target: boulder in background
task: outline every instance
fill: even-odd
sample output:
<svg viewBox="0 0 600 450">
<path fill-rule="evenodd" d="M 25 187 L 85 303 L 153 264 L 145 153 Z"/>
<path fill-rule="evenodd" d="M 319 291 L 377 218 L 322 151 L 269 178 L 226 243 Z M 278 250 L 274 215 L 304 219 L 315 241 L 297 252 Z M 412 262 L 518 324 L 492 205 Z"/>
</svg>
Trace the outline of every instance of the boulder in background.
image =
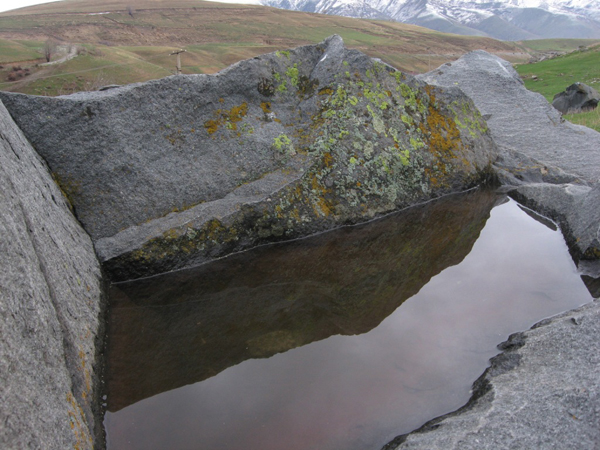
<svg viewBox="0 0 600 450">
<path fill-rule="evenodd" d="M 566 114 L 584 112 L 592 110 L 596 108 L 600 99 L 600 94 L 593 88 L 583 83 L 577 82 L 568 87 L 562 92 L 555 95 L 553 99 L 552 106 L 562 113 Z"/>
</svg>

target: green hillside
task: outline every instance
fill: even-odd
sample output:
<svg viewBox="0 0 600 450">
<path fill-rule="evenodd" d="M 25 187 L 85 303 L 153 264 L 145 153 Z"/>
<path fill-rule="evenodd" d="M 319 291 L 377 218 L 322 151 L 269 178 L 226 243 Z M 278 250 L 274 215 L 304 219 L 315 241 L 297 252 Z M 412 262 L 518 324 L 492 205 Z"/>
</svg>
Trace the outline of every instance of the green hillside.
<svg viewBox="0 0 600 450">
<path fill-rule="evenodd" d="M 600 90 L 600 44 L 592 47 L 577 51 L 561 56 L 532 64 L 525 64 L 517 65 L 516 69 L 523 79 L 527 88 L 543 95 L 551 102 L 554 96 L 575 82 L 581 82 Z"/>
<path fill-rule="evenodd" d="M 554 39 L 544 39 L 520 41 L 519 44 L 525 48 L 534 52 L 538 52 L 542 53 L 547 52 L 569 52 L 577 50 L 583 47 L 587 47 L 599 43 L 598 39 L 561 39 L 558 38 Z"/>
</svg>

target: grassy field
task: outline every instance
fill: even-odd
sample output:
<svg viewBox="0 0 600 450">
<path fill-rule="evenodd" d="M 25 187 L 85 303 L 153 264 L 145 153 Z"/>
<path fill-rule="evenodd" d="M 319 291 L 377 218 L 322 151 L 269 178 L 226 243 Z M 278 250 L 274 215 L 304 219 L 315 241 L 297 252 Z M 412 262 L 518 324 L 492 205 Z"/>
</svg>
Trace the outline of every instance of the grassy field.
<svg viewBox="0 0 600 450">
<path fill-rule="evenodd" d="M 423 72 L 455 59 L 466 52 L 482 48 L 514 62 L 528 60 L 531 55 L 517 45 L 479 37 L 449 35 L 410 25 L 392 22 L 363 20 L 282 10 L 260 6 L 225 4 L 200 1 L 139 0 L 123 2 L 118 1 L 66 0 L 0 14 L 0 52 L 5 58 L 4 68 L 0 70 L 0 89 L 33 94 L 54 95 L 95 88 L 102 81 L 112 84 L 122 84 L 162 77 L 173 73 L 176 59 L 168 54 L 183 47 L 182 63 L 183 73 L 213 73 L 241 60 L 268 52 L 319 42 L 333 34 L 340 34 L 349 48 L 356 48 L 374 57 L 378 57 L 401 70 L 412 73 Z M 50 35 L 60 43 L 78 45 L 82 50 L 76 59 L 54 66 L 43 66 L 40 49 Z M 7 77 L 15 78 L 12 65 L 24 65 L 18 61 L 29 61 L 29 74 L 10 82 Z"/>
<path fill-rule="evenodd" d="M 564 91 L 566 87 L 576 82 L 581 82 L 600 90 L 600 44 L 586 49 L 573 52 L 566 55 L 531 64 L 516 65 L 517 70 L 523 79 L 527 88 L 540 93 L 551 102 L 555 94 Z"/>
<path fill-rule="evenodd" d="M 569 114 L 564 116 L 566 120 L 568 120 L 573 123 L 586 126 L 600 132 L 600 108 L 596 108 L 595 110 L 587 112 L 575 114 Z"/>
<path fill-rule="evenodd" d="M 516 69 L 523 79 L 527 88 L 533 91 L 541 93 L 551 103 L 554 96 L 563 91 L 574 82 L 582 82 L 600 91 L 600 45 L 594 45 L 590 47 L 561 56 L 532 64 L 517 65 Z M 593 128 L 600 131 L 600 116 L 597 111 L 565 116 L 567 120 Z"/>
<path fill-rule="evenodd" d="M 581 47 L 587 47 L 600 42 L 598 40 L 588 39 L 543 39 L 541 40 L 534 40 L 520 41 L 519 44 L 530 51 L 537 52 L 571 52 L 577 50 Z"/>
<path fill-rule="evenodd" d="M 0 64 L 13 63 L 19 63 L 17 62 L 36 60 L 42 57 L 41 50 L 43 46 L 43 42 L 35 41 L 21 41 L 0 39 Z"/>
</svg>

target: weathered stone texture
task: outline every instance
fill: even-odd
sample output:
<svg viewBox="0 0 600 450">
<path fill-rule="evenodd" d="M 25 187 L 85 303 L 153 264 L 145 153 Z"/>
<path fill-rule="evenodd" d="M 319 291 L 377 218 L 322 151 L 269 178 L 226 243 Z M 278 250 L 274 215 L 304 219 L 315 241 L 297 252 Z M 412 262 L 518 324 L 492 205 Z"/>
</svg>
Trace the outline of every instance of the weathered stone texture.
<svg viewBox="0 0 600 450">
<path fill-rule="evenodd" d="M 434 70 L 418 77 L 425 82 L 441 86 L 457 86 L 470 97 L 485 118 L 495 141 L 502 150 L 510 150 L 521 153 L 534 160 L 530 167 L 521 164 L 521 170 L 534 169 L 544 176 L 549 167 L 556 167 L 585 181 L 593 183 L 600 181 L 600 154 L 597 150 L 600 146 L 600 133 L 588 128 L 564 121 L 559 112 L 550 105 L 542 95 L 527 90 L 518 74 L 507 61 L 479 49 L 466 55 L 454 62 L 445 64 Z M 517 180 L 521 174 L 514 173 Z"/>
<path fill-rule="evenodd" d="M 496 153 L 485 122 L 461 90 L 430 87 L 357 51 L 347 50 L 337 35 L 319 44 L 245 60 L 215 75 L 178 76 L 102 92 L 77 94 L 53 99 L 0 93 L 18 124 L 50 166 L 74 206 L 79 219 L 95 241 L 98 253 L 114 280 L 129 279 L 186 267 L 261 243 L 294 238 L 344 224 L 363 221 L 392 210 L 475 185 L 487 175 Z"/>
<path fill-rule="evenodd" d="M 60 449 L 73 448 L 92 448 L 94 442 L 101 443 L 103 434 L 97 409 L 98 379 L 97 354 L 100 348 L 97 344 L 102 335 L 102 285 L 100 268 L 89 237 L 74 218 L 65 199 L 51 177 L 45 164 L 31 147 L 0 103 L 0 278 L 0 334 L 2 341 L 0 352 L 0 446 L 7 449 L 34 448 Z"/>
</svg>

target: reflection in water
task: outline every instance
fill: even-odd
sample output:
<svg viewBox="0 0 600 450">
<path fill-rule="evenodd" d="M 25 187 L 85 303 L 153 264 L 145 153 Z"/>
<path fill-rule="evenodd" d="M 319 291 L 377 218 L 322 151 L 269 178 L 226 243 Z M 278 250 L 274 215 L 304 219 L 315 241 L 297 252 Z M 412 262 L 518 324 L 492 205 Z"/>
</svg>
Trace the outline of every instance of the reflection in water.
<svg viewBox="0 0 600 450">
<path fill-rule="evenodd" d="M 587 302 L 590 297 L 574 267 L 560 233 L 529 217 L 511 201 L 491 210 L 501 200 L 492 193 L 483 191 L 448 198 L 362 226 L 344 229 L 305 240 L 258 249 L 191 270 L 117 286 L 112 291 L 108 363 L 108 411 L 105 419 L 110 449 L 322 449 L 377 449 L 394 437 L 467 402 L 471 384 L 497 352 L 495 346 L 512 332 L 525 329 L 542 318 Z"/>
</svg>

